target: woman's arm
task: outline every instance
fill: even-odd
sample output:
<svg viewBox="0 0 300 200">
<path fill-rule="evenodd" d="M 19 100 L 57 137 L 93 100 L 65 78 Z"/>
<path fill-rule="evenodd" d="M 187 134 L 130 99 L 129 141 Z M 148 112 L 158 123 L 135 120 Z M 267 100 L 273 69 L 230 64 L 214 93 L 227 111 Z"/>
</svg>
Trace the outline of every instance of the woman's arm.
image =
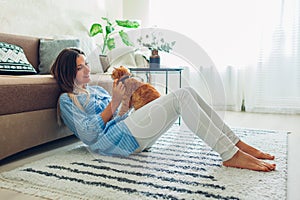
<svg viewBox="0 0 300 200">
<path fill-rule="evenodd" d="M 115 112 L 119 106 L 122 100 L 125 90 L 125 88 L 121 81 L 120 83 L 119 81 L 118 85 L 116 85 L 117 80 L 115 80 L 113 89 L 112 93 L 112 100 L 108 105 L 103 111 L 101 114 L 102 120 L 103 118 L 104 123 L 107 123 L 112 117 Z"/>
</svg>

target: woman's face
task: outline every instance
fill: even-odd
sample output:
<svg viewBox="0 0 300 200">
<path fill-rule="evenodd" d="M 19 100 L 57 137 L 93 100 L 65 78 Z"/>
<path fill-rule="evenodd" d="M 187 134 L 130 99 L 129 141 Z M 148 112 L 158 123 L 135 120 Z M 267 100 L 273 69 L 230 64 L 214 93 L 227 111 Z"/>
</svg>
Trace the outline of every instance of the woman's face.
<svg viewBox="0 0 300 200">
<path fill-rule="evenodd" d="M 80 54 L 79 55 L 76 60 L 77 73 L 76 74 L 76 80 L 75 80 L 78 85 L 78 86 L 82 87 L 86 84 L 90 82 L 90 69 L 87 62 L 86 61 L 86 57 L 84 55 Z"/>
</svg>

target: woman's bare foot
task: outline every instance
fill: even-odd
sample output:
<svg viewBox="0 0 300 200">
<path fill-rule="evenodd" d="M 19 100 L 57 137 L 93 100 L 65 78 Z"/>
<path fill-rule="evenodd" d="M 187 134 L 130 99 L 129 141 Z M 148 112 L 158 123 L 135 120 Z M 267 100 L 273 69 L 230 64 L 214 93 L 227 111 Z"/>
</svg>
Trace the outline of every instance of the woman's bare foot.
<svg viewBox="0 0 300 200">
<path fill-rule="evenodd" d="M 238 150 L 238 151 L 232 158 L 228 160 L 223 162 L 223 165 L 227 167 L 232 167 L 246 169 L 258 171 L 262 171 L 267 172 L 275 170 L 276 166 L 276 164 L 273 164 L 267 163 L 252 156 L 240 150 Z"/>
<path fill-rule="evenodd" d="M 249 154 L 255 157 L 256 158 L 261 159 L 274 160 L 275 156 L 271 155 L 267 153 L 262 152 L 259 150 L 247 144 L 240 140 L 236 145 L 238 148 L 244 152 Z"/>
</svg>

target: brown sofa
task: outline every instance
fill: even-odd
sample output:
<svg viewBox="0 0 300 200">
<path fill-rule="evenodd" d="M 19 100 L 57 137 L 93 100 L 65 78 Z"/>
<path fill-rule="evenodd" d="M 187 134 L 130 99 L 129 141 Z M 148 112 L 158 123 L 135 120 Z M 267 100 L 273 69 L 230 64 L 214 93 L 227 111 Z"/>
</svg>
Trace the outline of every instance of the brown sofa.
<svg viewBox="0 0 300 200">
<path fill-rule="evenodd" d="M 72 134 L 65 126 L 60 127 L 57 125 L 56 114 L 56 110 L 57 100 L 61 92 L 54 78 L 50 75 L 23 75 L 19 76 L 11 75 L 0 75 L 0 160 L 24 150 L 44 143 L 68 136 Z M 17 45 L 22 47 L 28 60 L 38 72 L 39 58 L 39 49 L 40 39 L 36 37 L 32 37 L 0 33 L 0 41 Z M 100 85 L 109 91 L 111 91 L 112 82 L 109 75 L 105 74 L 92 74 L 93 83 Z"/>
</svg>

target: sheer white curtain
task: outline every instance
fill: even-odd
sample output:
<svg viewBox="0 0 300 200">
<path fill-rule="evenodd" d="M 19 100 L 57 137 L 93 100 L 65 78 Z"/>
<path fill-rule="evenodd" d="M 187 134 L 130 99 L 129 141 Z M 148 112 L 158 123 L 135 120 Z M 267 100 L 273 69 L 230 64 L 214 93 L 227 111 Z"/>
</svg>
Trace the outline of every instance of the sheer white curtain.
<svg viewBox="0 0 300 200">
<path fill-rule="evenodd" d="M 204 0 L 188 0 L 182 1 L 166 0 L 162 1 L 156 0 L 150 0 L 150 24 L 154 26 L 165 28 L 179 32 L 191 38 L 205 50 L 215 63 L 223 82 L 226 92 L 226 101 L 227 109 L 239 110 L 243 99 L 245 100 L 246 107 L 246 111 L 261 112 L 300 113 L 300 54 L 299 50 L 300 40 L 299 0 L 212 0 L 208 1 Z M 197 88 L 197 84 L 192 86 Z"/>
<path fill-rule="evenodd" d="M 274 24 L 270 32 L 263 32 L 260 49 L 259 60 L 257 68 L 255 83 L 256 83 L 255 90 L 250 100 L 249 109 L 255 111 L 285 113 L 300 113 L 300 17 L 300 0 L 283 0 L 277 9 L 274 16 Z M 267 26 L 267 21 L 263 25 Z"/>
</svg>

